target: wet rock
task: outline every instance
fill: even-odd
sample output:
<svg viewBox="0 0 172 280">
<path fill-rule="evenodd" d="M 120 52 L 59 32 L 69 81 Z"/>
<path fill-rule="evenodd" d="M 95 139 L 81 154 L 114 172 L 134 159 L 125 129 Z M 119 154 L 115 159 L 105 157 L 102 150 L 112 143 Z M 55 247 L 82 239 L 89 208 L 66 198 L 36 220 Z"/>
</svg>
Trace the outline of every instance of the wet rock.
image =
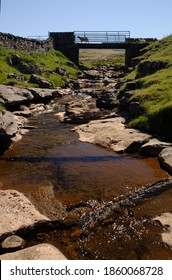
<svg viewBox="0 0 172 280">
<path fill-rule="evenodd" d="M 53 85 L 44 78 L 34 74 L 32 74 L 30 78 L 30 82 L 36 84 L 41 88 L 51 88 L 52 86 Z"/>
<path fill-rule="evenodd" d="M 26 244 L 25 240 L 24 240 L 20 237 L 16 235 L 11 235 L 1 242 L 1 247 L 5 253 L 6 250 L 6 252 L 9 251 L 7 252 L 14 250 L 12 251 L 22 249 L 24 248 Z"/>
<path fill-rule="evenodd" d="M 163 242 L 164 242 L 170 246 L 172 246 L 172 213 L 170 213 L 166 212 L 168 213 L 163 213 L 160 215 L 155 217 L 153 220 L 157 220 L 161 222 L 160 223 L 164 226 L 165 232 L 164 232 L 161 234 Z"/>
<path fill-rule="evenodd" d="M 45 107 L 44 103 L 39 103 L 41 104 L 31 104 L 29 107 L 30 112 L 31 110 L 32 115 L 38 114 L 40 112 L 45 110 Z"/>
<path fill-rule="evenodd" d="M 172 147 L 168 148 L 163 149 L 159 155 L 159 158 L 158 156 L 161 166 L 171 174 L 172 174 Z"/>
<path fill-rule="evenodd" d="M 49 244 L 45 243 L 42 244 L 33 246 L 33 247 L 28 248 L 12 253 L 5 254 L 0 256 L 0 259 L 3 260 L 66 260 L 66 257 L 55 247 Z"/>
<path fill-rule="evenodd" d="M 0 235 L 6 234 L 17 230 L 22 227 L 31 226 L 38 222 L 39 221 L 44 220 L 48 220 L 48 218 L 40 214 L 31 203 L 23 194 L 18 192 L 19 191 L 10 190 L 4 191 L 0 190 Z"/>
<path fill-rule="evenodd" d="M 20 107 L 20 111 L 14 111 L 13 113 L 14 115 L 26 117 L 26 118 L 32 115 L 31 110 L 27 107 L 25 105 L 21 105 Z"/>
<path fill-rule="evenodd" d="M 158 156 L 160 152 L 164 149 L 168 147 L 171 147 L 172 145 L 171 143 L 159 141 L 158 139 L 151 139 L 141 147 L 139 153 L 146 155 L 153 156 Z"/>
<path fill-rule="evenodd" d="M 86 96 L 78 99 L 77 98 L 71 101 L 67 104 L 66 105 L 66 112 L 65 121 L 69 122 L 78 123 L 76 122 L 82 123 L 82 122 L 84 123 L 91 119 L 94 119 L 97 114 L 99 113 L 99 109 L 96 106 L 96 100 L 89 96 Z"/>
<path fill-rule="evenodd" d="M 36 205 L 36 207 L 38 210 L 52 221 L 53 220 L 63 219 L 65 215 L 65 205 L 64 205 L 59 201 L 56 198 L 54 192 L 54 188 L 52 184 L 48 182 L 44 185 L 38 186 L 37 191 L 34 195 L 34 197 L 32 194 L 28 194 L 28 196 L 34 205 Z M 40 202 L 41 200 L 41 204 Z"/>
</svg>

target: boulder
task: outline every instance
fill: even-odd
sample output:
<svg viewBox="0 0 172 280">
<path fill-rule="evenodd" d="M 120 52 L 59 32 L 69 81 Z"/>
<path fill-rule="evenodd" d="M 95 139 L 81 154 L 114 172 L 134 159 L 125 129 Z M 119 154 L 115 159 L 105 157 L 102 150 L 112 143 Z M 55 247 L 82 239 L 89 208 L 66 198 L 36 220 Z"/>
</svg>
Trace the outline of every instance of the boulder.
<svg viewBox="0 0 172 280">
<path fill-rule="evenodd" d="M 141 111 L 142 113 L 141 107 L 139 102 L 130 102 L 129 105 L 129 111 L 132 116 L 136 116 L 140 115 Z"/>
<path fill-rule="evenodd" d="M 56 73 L 62 76 L 67 76 L 68 74 L 66 70 L 61 68 L 57 67 L 55 70 Z"/>
<path fill-rule="evenodd" d="M 12 253 L 8 253 L 3 255 L 0 255 L 0 259 L 3 260 L 67 260 L 65 256 L 55 247 L 49 244 L 45 243 L 37 245 Z"/>
<path fill-rule="evenodd" d="M 13 190 L 8 190 L 4 191 L 0 190 L 0 235 L 10 233 L 19 229 L 20 228 L 34 225 L 36 223 L 39 221 L 47 220 L 49 219 L 45 216 L 40 214 L 35 208 L 29 200 L 21 193 L 17 191 Z"/>
<path fill-rule="evenodd" d="M 159 70 L 167 67 L 168 66 L 168 62 L 164 61 L 150 61 L 146 60 L 148 61 L 144 61 L 139 64 L 138 67 L 137 71 L 138 73 L 136 77 L 137 78 L 138 78 L 148 75 L 152 74 Z"/>
<path fill-rule="evenodd" d="M 75 123 L 84 123 L 91 119 L 93 119 L 98 115 L 99 111 L 99 110 L 96 106 L 96 100 L 89 96 L 85 96 L 80 98 L 75 98 L 70 101 L 66 105 L 66 112 L 65 121 Z"/>
<path fill-rule="evenodd" d="M 0 138 L 4 136 L 6 136 L 10 138 L 14 136 L 17 132 L 18 131 L 18 127 L 15 119 L 12 113 L 3 109 L 0 109 Z"/>
<path fill-rule="evenodd" d="M 172 174 L 172 147 L 167 148 L 163 149 L 159 155 L 159 158 L 158 156 L 161 166 L 171 174 Z"/>
<path fill-rule="evenodd" d="M 172 146 L 172 144 L 171 143 L 159 141 L 158 139 L 151 139 L 140 148 L 139 153 L 150 156 L 158 156 L 160 152 L 164 149 Z"/>
<path fill-rule="evenodd" d="M 111 110 L 116 107 L 117 101 L 117 93 L 115 92 L 110 91 L 106 91 L 104 92 L 100 92 L 102 93 L 97 96 L 97 107 L 102 109 L 102 108 L 107 110 Z"/>
<path fill-rule="evenodd" d="M 23 249 L 25 247 L 26 243 L 22 238 L 16 235 L 11 235 L 1 242 L 1 247 L 4 252 L 8 252 L 16 250 Z"/>
<path fill-rule="evenodd" d="M 46 101 L 47 99 L 47 101 L 52 99 L 55 98 L 61 97 L 61 95 L 58 90 L 54 89 L 49 89 L 33 88 L 29 88 L 29 89 L 31 92 L 34 98 L 34 100 L 38 102 L 39 101 L 44 101 L 42 100 Z"/>
<path fill-rule="evenodd" d="M 42 72 L 41 68 L 36 65 L 36 64 L 32 62 L 28 62 L 22 61 L 22 58 L 18 55 L 14 55 L 9 59 L 9 63 L 22 73 L 25 74 L 40 74 L 38 75 L 42 74 Z"/>
<path fill-rule="evenodd" d="M 15 79 L 21 81 L 25 81 L 26 79 L 24 76 L 18 75 L 14 73 L 9 73 L 7 77 L 9 79 Z"/>
<path fill-rule="evenodd" d="M 9 59 L 9 63 L 14 66 L 19 65 L 17 64 L 21 63 L 22 59 L 21 58 L 19 55 L 16 54 L 14 55 L 10 58 Z"/>
<path fill-rule="evenodd" d="M 11 112 L 1 109 L 0 110 L 0 154 L 1 154 L 10 146 L 11 142 L 11 138 L 15 136 L 18 131 L 18 126 L 16 121 L 14 117 Z"/>
<path fill-rule="evenodd" d="M 37 65 L 30 63 L 29 64 L 22 62 L 23 63 L 19 63 L 17 66 L 17 68 L 21 73 L 26 74 L 37 74 L 41 75 L 42 74 L 42 70 Z"/>
<path fill-rule="evenodd" d="M 6 106 L 8 108 L 12 109 L 16 107 L 19 107 L 20 105 L 29 103 L 33 98 L 33 96 L 29 90 L 24 88 L 20 88 L 9 86 L 4 85 L 0 85 L 0 94 L 2 99 L 3 99 Z"/>
<path fill-rule="evenodd" d="M 53 85 L 44 78 L 34 74 L 32 74 L 30 78 L 30 82 L 35 84 L 39 85 L 40 88 L 51 88 L 52 86 Z"/>
</svg>

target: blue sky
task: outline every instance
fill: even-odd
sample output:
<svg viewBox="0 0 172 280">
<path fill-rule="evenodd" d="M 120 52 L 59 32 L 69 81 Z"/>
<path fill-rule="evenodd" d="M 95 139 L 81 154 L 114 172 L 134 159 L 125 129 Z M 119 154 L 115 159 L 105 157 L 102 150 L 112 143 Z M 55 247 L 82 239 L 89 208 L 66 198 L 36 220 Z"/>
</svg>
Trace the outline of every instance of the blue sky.
<svg viewBox="0 0 172 280">
<path fill-rule="evenodd" d="M 81 31 L 131 31 L 131 37 L 155 37 L 159 39 L 168 35 L 172 34 L 172 0 L 84 0 L 86 1 L 78 0 L 1 0 L 2 4 L 0 18 L 0 32 L 10 33 L 15 35 L 24 37 L 31 36 L 37 36 L 48 35 L 48 32 Z"/>
</svg>

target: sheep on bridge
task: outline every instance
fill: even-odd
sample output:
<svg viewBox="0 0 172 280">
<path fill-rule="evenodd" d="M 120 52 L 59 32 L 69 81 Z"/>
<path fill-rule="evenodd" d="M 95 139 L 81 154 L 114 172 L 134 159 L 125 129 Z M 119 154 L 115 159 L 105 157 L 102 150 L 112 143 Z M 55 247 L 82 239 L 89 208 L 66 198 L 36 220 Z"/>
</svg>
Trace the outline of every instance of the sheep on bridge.
<svg viewBox="0 0 172 280">
<path fill-rule="evenodd" d="M 89 43 L 89 39 L 88 38 L 84 36 L 85 37 L 77 36 L 77 38 L 79 38 L 81 43 L 85 42 L 88 43 Z"/>
</svg>

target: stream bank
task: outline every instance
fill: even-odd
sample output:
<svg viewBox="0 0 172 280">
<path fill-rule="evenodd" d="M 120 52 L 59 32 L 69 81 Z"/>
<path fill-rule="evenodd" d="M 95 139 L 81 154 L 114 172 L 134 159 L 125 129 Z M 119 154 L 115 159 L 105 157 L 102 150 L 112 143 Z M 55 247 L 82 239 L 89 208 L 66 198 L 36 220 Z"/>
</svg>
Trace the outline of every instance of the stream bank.
<svg viewBox="0 0 172 280">
<path fill-rule="evenodd" d="M 67 258 L 72 259 L 166 259 L 171 259 L 171 248 L 162 241 L 161 233 L 168 233 L 170 229 L 153 220 L 158 215 L 171 211 L 171 183 L 170 179 L 161 183 L 161 192 L 156 192 L 159 185 L 154 183 L 162 179 L 169 178 L 168 174 L 161 169 L 156 158 L 148 157 L 136 153 L 152 136 L 144 134 L 145 139 L 134 141 L 135 146 L 133 155 L 128 155 L 126 149 L 122 148 L 119 154 L 112 152 L 109 143 L 115 144 L 116 139 L 108 136 L 103 125 L 100 130 L 106 134 L 108 142 L 100 137 L 107 149 L 88 143 L 78 141 L 78 135 L 73 131 L 77 123 L 86 122 L 84 117 L 89 115 L 88 119 L 102 118 L 100 123 L 104 125 L 109 123 L 113 124 L 109 131 L 115 133 L 115 122 L 121 120 L 118 115 L 112 120 L 112 114 L 117 115 L 114 111 L 116 96 L 116 91 L 114 87 L 116 80 L 102 76 L 101 72 L 86 73 L 86 78 L 80 77 L 82 83 L 73 85 L 73 89 L 58 89 L 62 96 L 56 99 L 52 107 L 48 105 L 44 113 L 30 118 L 27 125 L 29 130 L 21 140 L 13 143 L 12 147 L 4 153 L 0 160 L 1 168 L 0 180 L 2 190 L 12 188 L 23 193 L 49 221 L 27 228 L 15 231 L 27 241 L 27 246 L 47 242 L 59 248 Z M 152 184 L 156 184 L 150 196 L 141 195 L 141 200 L 134 202 L 138 192 L 143 192 Z M 99 122 L 94 120 L 93 123 L 84 124 L 88 134 L 94 136 L 90 128 L 94 124 Z M 103 85 L 110 94 L 101 91 Z M 129 139 L 129 135 L 135 135 L 133 131 L 123 138 Z M 121 74 L 121 73 L 117 73 L 117 80 Z M 121 121 L 121 125 L 124 131 L 124 125 Z M 77 125 L 77 129 L 82 128 Z"/>
</svg>

